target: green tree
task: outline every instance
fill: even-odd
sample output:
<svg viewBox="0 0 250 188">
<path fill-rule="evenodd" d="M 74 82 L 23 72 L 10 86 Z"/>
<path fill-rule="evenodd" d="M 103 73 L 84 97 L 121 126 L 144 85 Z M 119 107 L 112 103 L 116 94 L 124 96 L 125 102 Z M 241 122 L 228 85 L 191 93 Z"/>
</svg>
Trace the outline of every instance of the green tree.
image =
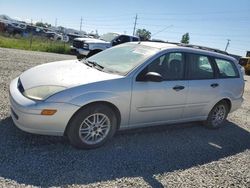
<svg viewBox="0 0 250 188">
<path fill-rule="evenodd" d="M 189 44 L 190 36 L 189 38 L 189 33 L 186 33 L 182 36 L 181 43 L 188 44 Z"/>
<path fill-rule="evenodd" d="M 151 32 L 145 29 L 137 29 L 136 33 L 136 37 L 137 35 L 139 37 L 141 41 L 145 41 L 150 40 L 151 36 Z"/>
</svg>

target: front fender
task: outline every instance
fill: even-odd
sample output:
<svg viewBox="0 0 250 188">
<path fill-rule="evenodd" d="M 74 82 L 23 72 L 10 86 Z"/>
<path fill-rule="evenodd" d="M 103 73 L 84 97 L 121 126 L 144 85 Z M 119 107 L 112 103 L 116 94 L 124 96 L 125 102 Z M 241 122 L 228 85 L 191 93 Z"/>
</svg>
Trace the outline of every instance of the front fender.
<svg viewBox="0 0 250 188">
<path fill-rule="evenodd" d="M 80 107 L 83 107 L 91 103 L 96 102 L 107 102 L 115 106 L 119 111 L 121 115 L 121 119 L 120 124 L 121 128 L 124 125 L 128 125 L 129 120 L 130 104 L 130 96 L 126 94 L 123 94 L 119 95 L 113 92 L 100 91 L 98 92 L 91 92 L 85 93 L 76 97 L 69 101 L 70 104 L 72 104 L 76 105 Z"/>
<path fill-rule="evenodd" d="M 74 98 L 69 101 L 69 103 L 80 106 L 83 106 L 90 103 L 98 101 L 103 101 L 113 103 L 117 101 L 118 99 L 118 95 L 112 92 L 108 92 L 104 91 L 100 92 L 100 91 L 98 92 L 91 92 L 85 93 Z"/>
</svg>

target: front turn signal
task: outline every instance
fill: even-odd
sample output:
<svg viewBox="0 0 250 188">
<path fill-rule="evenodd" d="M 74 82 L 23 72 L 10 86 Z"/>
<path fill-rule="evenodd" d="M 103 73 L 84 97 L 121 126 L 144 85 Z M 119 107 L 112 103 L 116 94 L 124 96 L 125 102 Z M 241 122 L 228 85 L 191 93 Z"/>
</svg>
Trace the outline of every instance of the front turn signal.
<svg viewBox="0 0 250 188">
<path fill-rule="evenodd" d="M 41 111 L 41 115 L 49 115 L 47 116 L 53 115 L 58 111 L 54 109 L 44 109 Z"/>
</svg>

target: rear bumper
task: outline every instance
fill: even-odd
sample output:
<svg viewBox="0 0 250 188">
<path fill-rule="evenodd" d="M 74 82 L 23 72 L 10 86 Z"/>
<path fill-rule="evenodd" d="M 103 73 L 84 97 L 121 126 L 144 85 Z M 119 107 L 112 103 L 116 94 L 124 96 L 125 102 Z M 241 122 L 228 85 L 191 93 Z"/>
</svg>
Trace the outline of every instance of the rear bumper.
<svg viewBox="0 0 250 188">
<path fill-rule="evenodd" d="M 231 100 L 231 108 L 230 113 L 236 110 L 241 107 L 242 104 L 244 100 L 242 96 L 241 98 L 233 100 Z"/>
<path fill-rule="evenodd" d="M 72 116 L 80 107 L 70 104 L 64 103 L 56 103 L 41 101 L 34 101 L 27 98 L 22 95 L 17 88 L 17 78 L 11 82 L 10 87 L 10 97 L 9 95 L 10 100 L 11 116 L 13 120 L 15 125 L 20 129 L 26 132 L 37 134 L 49 135 L 62 136 L 69 121 Z M 41 115 L 41 111 L 44 109 L 56 109 L 57 111 L 53 116 L 47 116 Z"/>
</svg>

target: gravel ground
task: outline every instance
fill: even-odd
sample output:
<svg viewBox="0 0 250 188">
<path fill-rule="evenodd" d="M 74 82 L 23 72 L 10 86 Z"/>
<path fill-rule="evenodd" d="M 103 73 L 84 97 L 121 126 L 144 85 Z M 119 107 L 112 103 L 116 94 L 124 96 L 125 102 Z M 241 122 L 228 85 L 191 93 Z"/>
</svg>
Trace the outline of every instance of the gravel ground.
<svg viewBox="0 0 250 188">
<path fill-rule="evenodd" d="M 120 132 L 108 143 L 103 147 L 93 150 L 77 150 L 71 147 L 66 139 L 61 137 L 42 136 L 29 134 L 18 130 L 14 125 L 9 115 L 8 88 L 9 82 L 25 70 L 38 64 L 57 60 L 74 59 L 74 56 L 62 55 L 0 48 L 0 86 L 1 90 L 0 101 L 0 187 L 116 187 L 250 187 L 250 119 L 249 115 L 250 109 L 250 77 L 246 76 L 245 100 L 242 107 L 230 115 L 226 126 L 218 130 L 208 130 L 199 123 L 192 123 L 141 129 Z"/>
</svg>

